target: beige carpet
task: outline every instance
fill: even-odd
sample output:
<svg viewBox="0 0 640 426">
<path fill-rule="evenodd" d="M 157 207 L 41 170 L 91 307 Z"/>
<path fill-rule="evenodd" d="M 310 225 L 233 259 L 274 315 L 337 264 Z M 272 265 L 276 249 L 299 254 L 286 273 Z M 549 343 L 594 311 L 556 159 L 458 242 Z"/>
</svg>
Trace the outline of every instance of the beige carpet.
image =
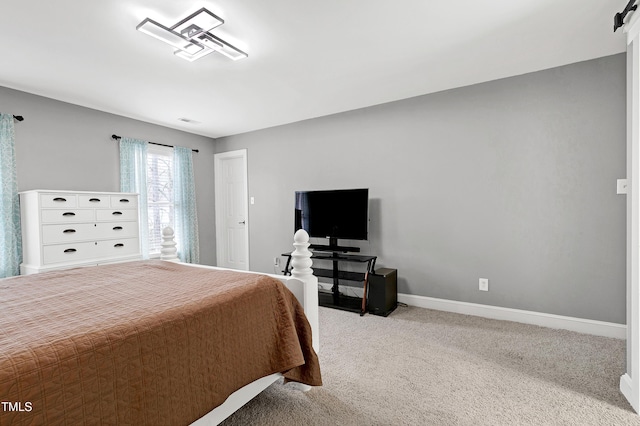
<svg viewBox="0 0 640 426">
<path fill-rule="evenodd" d="M 387 318 L 370 315 L 361 317 L 356 314 L 320 307 L 321 348 L 320 357 L 324 386 L 304 393 L 277 382 L 224 422 L 224 426 L 243 425 L 559 425 L 640 425 L 640 416 L 634 413 L 618 389 L 620 376 L 625 372 L 625 341 L 533 326 L 410 307 L 400 307 Z"/>
</svg>

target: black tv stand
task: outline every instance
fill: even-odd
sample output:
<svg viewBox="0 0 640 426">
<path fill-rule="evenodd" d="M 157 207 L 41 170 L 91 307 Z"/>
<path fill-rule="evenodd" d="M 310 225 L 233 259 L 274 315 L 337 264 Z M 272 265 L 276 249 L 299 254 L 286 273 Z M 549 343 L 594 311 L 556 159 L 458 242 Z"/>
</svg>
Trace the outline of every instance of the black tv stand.
<svg viewBox="0 0 640 426">
<path fill-rule="evenodd" d="M 329 245 L 310 245 L 310 249 L 319 251 L 328 252 L 340 253 L 355 252 L 360 252 L 360 247 L 340 246 L 338 243 L 338 237 L 329 237 Z"/>
<path fill-rule="evenodd" d="M 308 248 L 315 251 L 328 252 L 342 253 L 353 252 L 359 252 L 361 248 L 357 247 L 344 246 L 334 245 L 335 246 L 329 245 L 319 245 L 313 244 Z"/>
<path fill-rule="evenodd" d="M 349 311 L 358 312 L 362 317 L 367 309 L 367 290 L 369 275 L 374 273 L 377 256 L 342 253 L 340 249 L 343 247 L 338 246 L 334 246 L 329 250 L 325 248 L 328 246 L 322 246 L 325 250 L 315 249 L 312 252 L 312 259 L 330 261 L 332 265 L 331 269 L 313 266 L 314 275 L 318 277 L 333 278 L 333 285 L 330 291 L 319 291 L 319 305 Z M 339 287 L 341 281 L 346 281 L 359 282 L 363 283 L 363 298 L 347 296 L 341 293 Z M 343 270 L 339 267 L 341 262 L 356 263 L 366 264 L 366 270 L 363 272 L 355 272 Z M 291 253 L 283 253 L 283 256 L 289 256 L 284 271 L 285 275 L 290 275 L 290 269 Z"/>
</svg>

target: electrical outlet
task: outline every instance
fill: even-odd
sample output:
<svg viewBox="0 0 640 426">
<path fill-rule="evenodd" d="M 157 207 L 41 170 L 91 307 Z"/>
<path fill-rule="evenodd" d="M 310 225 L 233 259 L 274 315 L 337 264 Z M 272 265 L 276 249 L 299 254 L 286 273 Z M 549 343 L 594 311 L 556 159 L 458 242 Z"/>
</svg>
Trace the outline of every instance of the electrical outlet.
<svg viewBox="0 0 640 426">
<path fill-rule="evenodd" d="M 479 290 L 484 291 L 489 291 L 489 280 L 485 278 L 480 278 L 479 281 Z"/>
</svg>

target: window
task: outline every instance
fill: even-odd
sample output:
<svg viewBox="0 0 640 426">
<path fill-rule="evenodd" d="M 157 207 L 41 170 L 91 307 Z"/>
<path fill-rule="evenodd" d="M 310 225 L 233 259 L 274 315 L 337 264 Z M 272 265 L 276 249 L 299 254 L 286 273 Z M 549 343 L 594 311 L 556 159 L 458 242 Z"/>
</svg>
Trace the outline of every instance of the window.
<svg viewBox="0 0 640 426">
<path fill-rule="evenodd" d="M 162 246 L 162 230 L 168 226 L 174 228 L 179 258 L 182 262 L 199 263 L 199 244 L 192 155 L 192 150 L 184 147 L 161 147 L 155 144 L 151 145 L 142 140 L 122 137 L 120 141 L 120 169 L 121 191 L 142 193 L 140 200 L 140 228 L 142 252 L 144 257 L 160 257 Z"/>
<path fill-rule="evenodd" d="M 173 148 L 165 147 L 154 145 L 149 145 L 147 156 L 147 187 L 148 209 L 149 243 L 149 255 L 159 255 L 161 250 L 162 236 L 162 230 L 167 226 L 174 227 L 174 219 L 175 205 L 173 201 Z"/>
</svg>

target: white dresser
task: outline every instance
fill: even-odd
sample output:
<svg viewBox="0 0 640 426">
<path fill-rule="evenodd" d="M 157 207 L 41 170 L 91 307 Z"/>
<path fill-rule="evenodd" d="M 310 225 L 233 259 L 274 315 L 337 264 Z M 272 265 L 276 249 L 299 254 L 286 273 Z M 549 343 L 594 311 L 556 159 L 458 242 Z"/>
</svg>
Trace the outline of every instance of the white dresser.
<svg viewBox="0 0 640 426">
<path fill-rule="evenodd" d="M 141 259 L 138 216 L 138 194 L 126 193 L 34 190 L 20 193 L 20 200 L 23 254 L 21 269 L 23 275 L 51 270 Z"/>
</svg>

